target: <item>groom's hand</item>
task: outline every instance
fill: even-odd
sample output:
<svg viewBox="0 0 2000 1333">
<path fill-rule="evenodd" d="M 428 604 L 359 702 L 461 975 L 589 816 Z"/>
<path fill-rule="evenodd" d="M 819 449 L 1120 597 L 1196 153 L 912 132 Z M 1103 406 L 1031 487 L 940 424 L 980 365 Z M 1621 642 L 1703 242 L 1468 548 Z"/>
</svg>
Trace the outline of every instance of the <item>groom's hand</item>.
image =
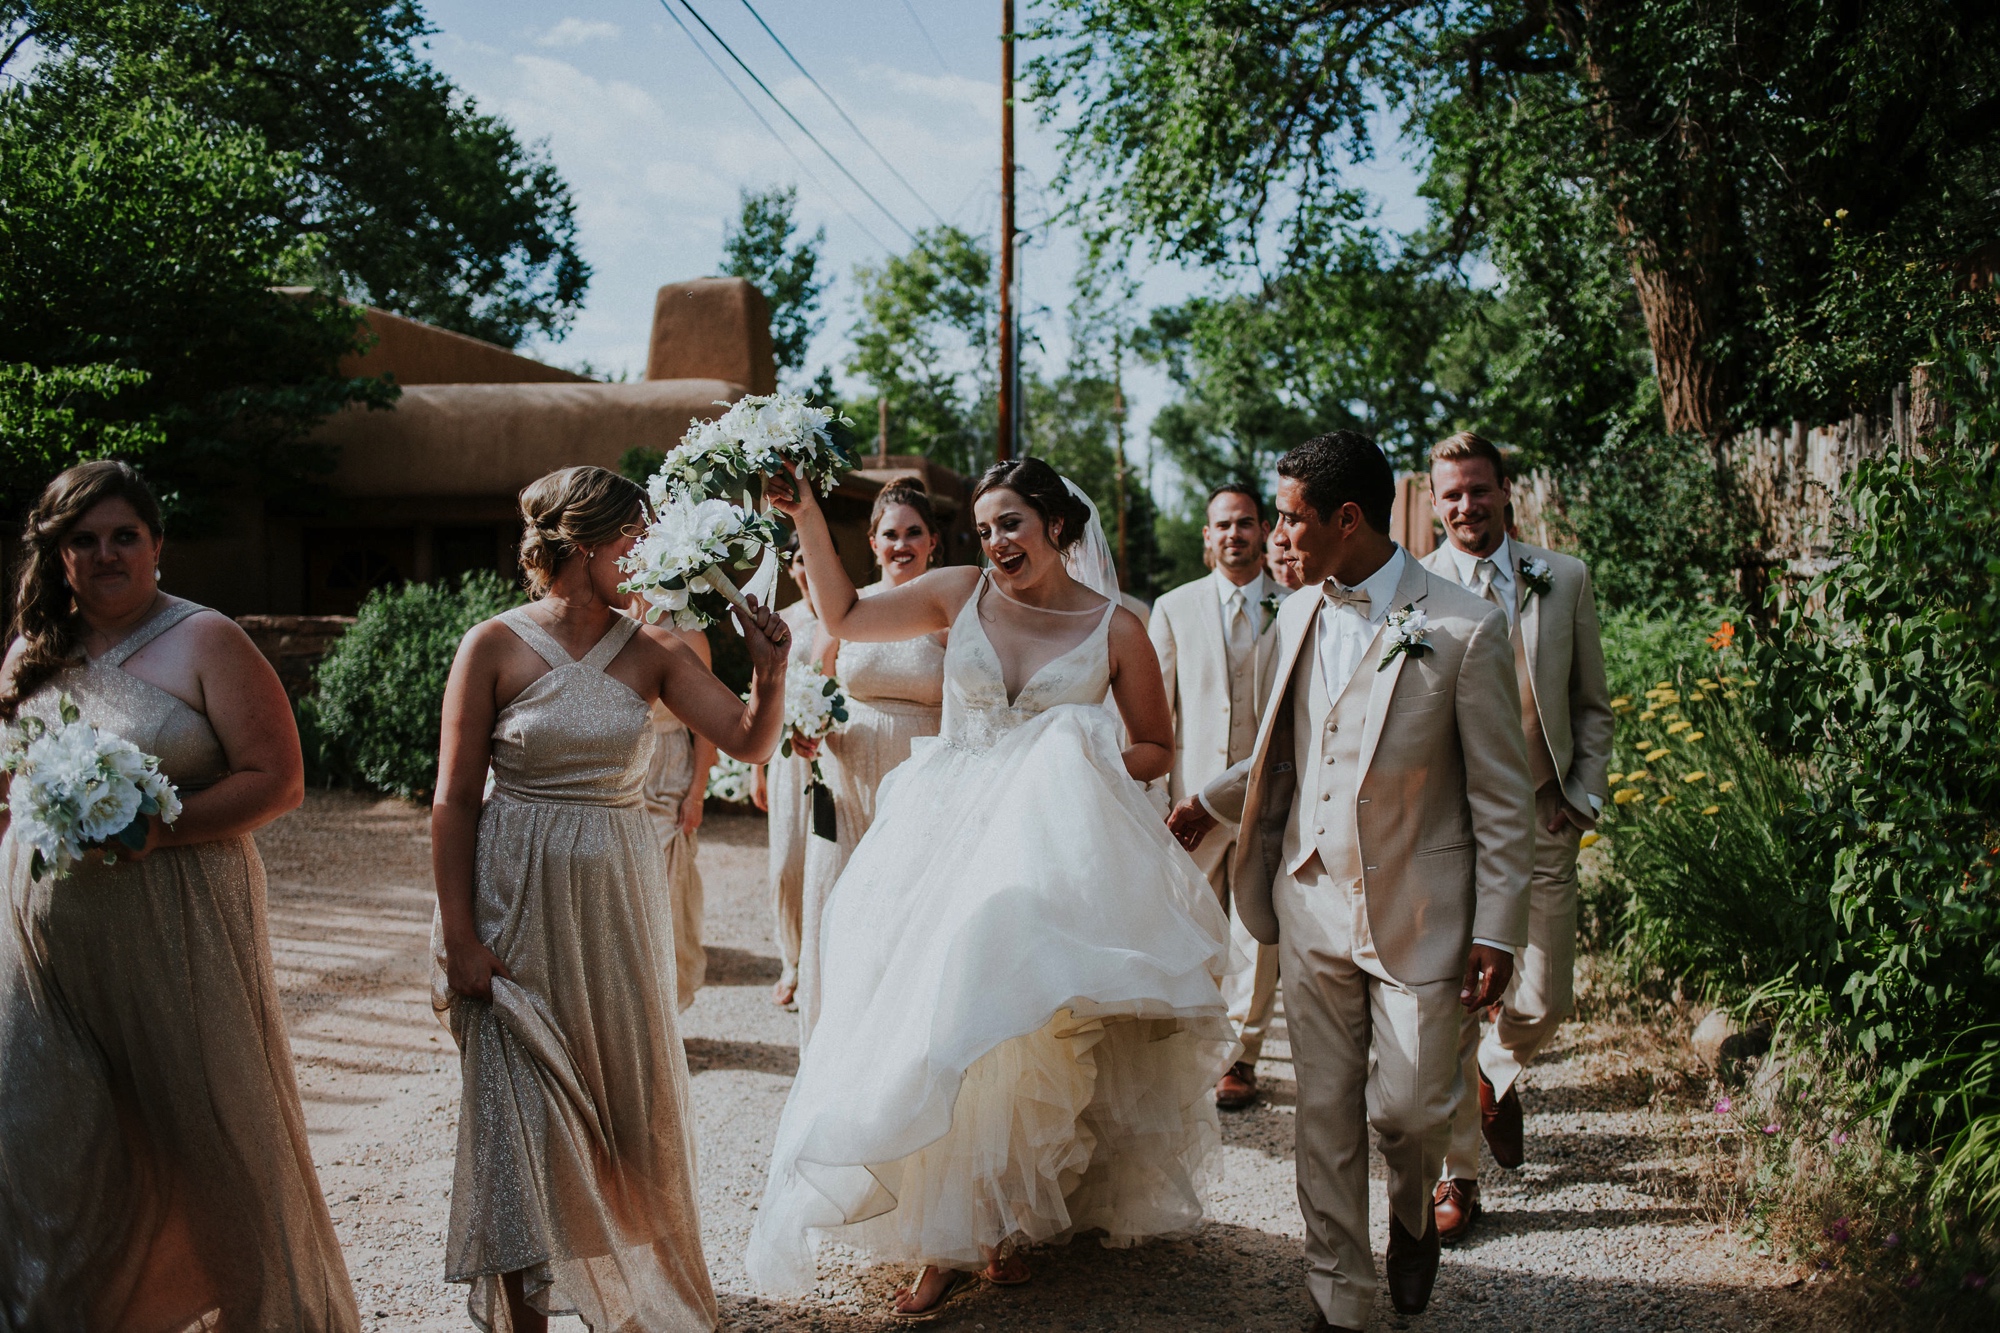
<svg viewBox="0 0 2000 1333">
<path fill-rule="evenodd" d="M 1514 957 L 1506 951 L 1482 944 L 1473 944 L 1468 957 L 1460 997 L 1461 1004 L 1468 1010 L 1477 1010 L 1498 1002 L 1511 978 L 1514 967 Z"/>
<path fill-rule="evenodd" d="M 1197 797 L 1187 797 L 1168 814 L 1167 823 L 1170 832 L 1189 853 L 1197 849 L 1209 831 L 1216 827 L 1218 822 L 1202 805 Z"/>
</svg>

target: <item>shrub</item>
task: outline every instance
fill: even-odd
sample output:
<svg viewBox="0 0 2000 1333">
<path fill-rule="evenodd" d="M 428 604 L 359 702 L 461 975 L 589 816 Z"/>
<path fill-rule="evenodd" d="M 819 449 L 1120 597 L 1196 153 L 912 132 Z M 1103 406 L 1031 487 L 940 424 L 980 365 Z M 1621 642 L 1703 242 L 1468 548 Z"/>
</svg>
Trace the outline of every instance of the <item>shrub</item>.
<svg viewBox="0 0 2000 1333">
<path fill-rule="evenodd" d="M 1810 850 L 1789 836 L 1804 792 L 1798 767 L 1772 753 L 1757 730 L 1750 706 L 1755 687 L 1724 632 L 1691 631 L 1670 639 L 1648 634 L 1624 641 L 1619 675 L 1628 681 L 1647 638 L 1664 651 L 1648 686 L 1613 696 L 1620 723 L 1612 761 L 1612 799 L 1598 828 L 1606 848 L 1597 890 L 1612 893 L 1622 911 L 1624 946 L 1688 988 L 1711 997 L 1737 997 L 1774 978 L 1811 971 L 1827 940 L 1829 923 Z M 1709 658 L 1698 670 L 1694 651 Z"/>
<path fill-rule="evenodd" d="M 2000 1090 L 1989 1063 L 1946 1057 L 1976 1048 L 1969 1034 L 2000 1021 L 2000 591 L 2000 355 L 1984 348 L 1942 357 L 1933 375 L 1954 422 L 1948 438 L 1860 465 L 1847 488 L 1854 518 L 1843 536 L 1847 558 L 1815 580 L 1785 613 L 1759 660 L 1772 683 L 1773 730 L 1814 768 L 1818 782 L 1799 834 L 1830 854 L 1829 888 L 1838 930 L 1828 980 L 1856 1049 L 1878 1059 L 1920 1122 L 1911 1133 L 1949 1138 L 1971 1121 L 2000 1113 Z M 1989 1190 L 1973 1190 L 1989 1207 L 2000 1202 Z"/>
<path fill-rule="evenodd" d="M 414 800 L 429 796 L 435 786 L 443 697 L 449 670 L 461 639 L 473 626 L 523 601 L 519 589 L 492 572 L 478 571 L 465 575 L 457 584 L 415 583 L 371 593 L 361 606 L 356 623 L 334 646 L 315 673 L 315 693 L 302 708 L 302 735 L 310 728 L 320 772 L 343 776 L 382 791 Z"/>
</svg>

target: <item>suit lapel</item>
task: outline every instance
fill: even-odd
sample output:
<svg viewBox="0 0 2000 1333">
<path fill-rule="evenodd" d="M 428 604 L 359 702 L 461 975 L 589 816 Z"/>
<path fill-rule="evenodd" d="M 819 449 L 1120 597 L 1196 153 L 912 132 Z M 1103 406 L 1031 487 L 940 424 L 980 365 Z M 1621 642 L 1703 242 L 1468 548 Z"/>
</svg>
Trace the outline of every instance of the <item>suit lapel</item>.
<svg viewBox="0 0 2000 1333">
<path fill-rule="evenodd" d="M 1356 670 L 1373 672 L 1361 743 L 1356 788 L 1365 780 L 1384 727 L 1390 703 L 1401 673 L 1411 656 L 1408 652 L 1399 653 L 1385 668 L 1378 668 L 1382 654 L 1389 650 L 1386 620 Z M 1427 572 L 1414 558 L 1409 558 L 1397 586 L 1391 614 L 1408 606 L 1422 607 L 1428 593 Z"/>
<path fill-rule="evenodd" d="M 1541 553 L 1517 542 L 1513 544 L 1516 586 L 1521 599 L 1518 615 L 1530 685 L 1539 701 L 1540 685 L 1536 673 L 1539 656 L 1541 621 L 1541 607 L 1546 595 L 1531 594 L 1519 567 L 1526 560 Z"/>
</svg>

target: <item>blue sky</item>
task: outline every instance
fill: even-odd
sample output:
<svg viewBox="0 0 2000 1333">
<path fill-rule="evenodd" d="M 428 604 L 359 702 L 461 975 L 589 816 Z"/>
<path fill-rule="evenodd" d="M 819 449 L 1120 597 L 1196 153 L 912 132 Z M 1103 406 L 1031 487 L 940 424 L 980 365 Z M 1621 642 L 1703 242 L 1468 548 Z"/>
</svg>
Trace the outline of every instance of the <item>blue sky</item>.
<svg viewBox="0 0 2000 1333">
<path fill-rule="evenodd" d="M 752 0 L 760 14 L 915 189 L 901 186 L 760 28 L 741 0 L 693 0 L 697 11 L 894 216 L 885 216 L 804 138 L 680 8 L 676 10 L 779 132 L 777 138 L 754 118 L 658 1 L 430 0 L 432 60 L 485 110 L 503 116 L 526 140 L 543 142 L 575 193 L 582 250 L 596 272 L 584 308 L 564 343 L 523 349 L 559 364 L 588 362 L 602 372 L 642 371 L 653 293 L 660 284 L 716 271 L 725 223 L 736 213 L 739 189 L 796 184 L 805 228 L 826 227 L 825 261 L 835 278 L 808 366 L 839 365 L 847 352 L 852 268 L 909 247 L 902 231 L 944 220 L 979 234 L 998 232 L 999 4 L 992 0 Z M 1059 204 L 1046 187 L 1058 168 L 1055 140 L 1025 107 L 1017 116 L 1019 224 L 1037 235 L 1024 259 L 1025 305 L 1046 310 L 1030 324 L 1054 357 L 1064 352 L 1061 317 L 1076 256 L 1075 237 L 1042 225 Z M 1385 222 L 1405 226 L 1418 216 L 1410 169 L 1390 152 L 1355 177 L 1382 195 Z M 1157 266 L 1140 270 L 1146 306 L 1178 299 L 1207 286 L 1206 275 Z M 1167 395 L 1164 380 L 1141 372 L 1129 386 L 1139 433 Z"/>
</svg>

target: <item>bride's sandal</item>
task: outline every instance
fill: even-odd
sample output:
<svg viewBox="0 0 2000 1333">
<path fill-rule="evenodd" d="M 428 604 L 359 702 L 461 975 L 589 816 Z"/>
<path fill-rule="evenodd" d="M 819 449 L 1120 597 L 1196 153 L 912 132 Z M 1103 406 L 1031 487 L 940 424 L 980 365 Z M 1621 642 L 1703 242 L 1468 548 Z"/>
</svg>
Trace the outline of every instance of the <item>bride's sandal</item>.
<svg viewBox="0 0 2000 1333">
<path fill-rule="evenodd" d="M 971 1288 L 975 1277 L 972 1273 L 961 1270 L 939 1268 L 947 1277 L 944 1289 L 932 1303 L 920 1310 L 906 1311 L 892 1301 L 890 1312 L 892 1319 L 907 1323 L 930 1322 L 939 1318 L 951 1301 Z M 912 1295 L 923 1285 L 925 1275 L 933 1269 L 933 1264 L 920 1267 L 910 1286 L 897 1292 L 895 1296 Z"/>
<path fill-rule="evenodd" d="M 985 1281 L 994 1286 L 1007 1287 L 1026 1285 L 1031 1279 L 1032 1273 L 1024 1257 L 1010 1245 L 995 1254 L 981 1274 Z"/>
</svg>

